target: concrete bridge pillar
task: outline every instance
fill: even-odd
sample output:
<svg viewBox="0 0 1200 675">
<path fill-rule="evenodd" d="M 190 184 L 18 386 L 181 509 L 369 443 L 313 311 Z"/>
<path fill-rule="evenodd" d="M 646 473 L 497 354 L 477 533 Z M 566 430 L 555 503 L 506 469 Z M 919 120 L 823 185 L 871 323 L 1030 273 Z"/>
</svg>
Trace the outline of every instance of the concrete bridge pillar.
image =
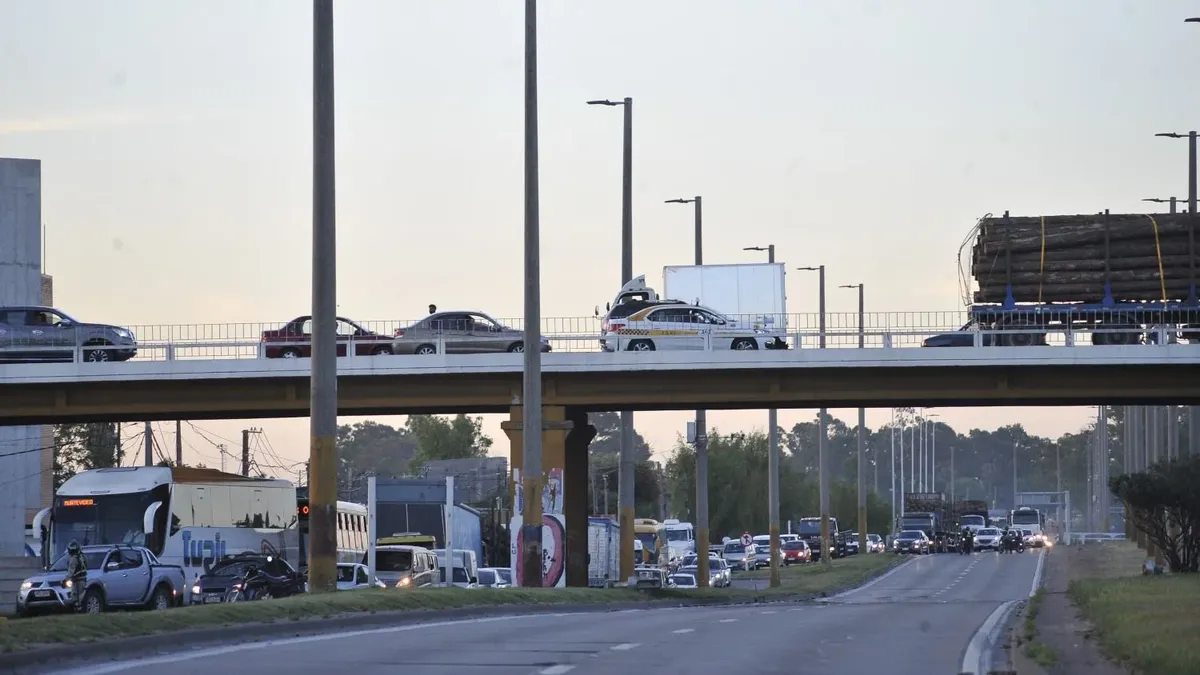
<svg viewBox="0 0 1200 675">
<path fill-rule="evenodd" d="M 542 481 L 543 547 L 550 555 L 550 563 L 543 580 L 547 586 L 587 586 L 587 537 L 588 515 L 587 504 L 588 446 L 595 434 L 595 429 L 589 425 L 585 411 L 559 406 L 543 406 Z M 510 419 L 501 425 L 510 442 L 509 500 L 515 517 L 528 495 L 519 495 L 520 481 L 518 477 L 523 469 L 523 408 L 515 405 L 510 410 Z M 510 524 L 510 552 L 514 550 L 518 530 Z"/>
</svg>

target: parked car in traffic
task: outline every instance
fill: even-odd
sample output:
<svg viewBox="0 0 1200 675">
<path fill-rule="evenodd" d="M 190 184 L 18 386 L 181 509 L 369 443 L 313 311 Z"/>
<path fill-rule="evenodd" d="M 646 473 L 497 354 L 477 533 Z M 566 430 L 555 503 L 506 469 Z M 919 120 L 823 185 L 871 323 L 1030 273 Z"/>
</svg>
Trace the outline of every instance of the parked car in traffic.
<svg viewBox="0 0 1200 675">
<path fill-rule="evenodd" d="M 731 540 L 724 545 L 722 556 L 731 569 L 736 570 L 749 571 L 755 568 L 755 564 L 757 551 L 753 543 L 747 546 L 736 540 Z"/>
<path fill-rule="evenodd" d="M 867 553 L 881 553 L 885 551 L 885 544 L 881 536 L 877 534 L 867 534 Z"/>
<path fill-rule="evenodd" d="M 690 573 L 676 573 L 671 575 L 670 580 L 671 585 L 677 588 L 686 589 L 693 589 L 698 587 L 696 576 Z"/>
<path fill-rule="evenodd" d="M 305 592 L 307 583 L 304 578 L 285 560 L 276 556 L 255 552 L 245 552 L 222 557 L 209 568 L 206 574 L 197 577 L 192 587 L 191 600 L 192 604 L 208 604 L 225 602 L 231 591 L 238 591 L 252 568 L 262 572 L 263 593 L 258 598 L 281 598 Z"/>
<path fill-rule="evenodd" d="M 305 315 L 293 319 L 280 328 L 263 331 L 261 338 L 265 358 L 312 358 L 312 316 Z M 341 317 L 336 317 L 337 344 L 337 356 L 343 357 L 350 353 L 359 356 L 392 354 L 392 341 L 390 337 L 370 330 L 355 321 Z M 350 345 L 354 345 L 352 353 Z"/>
<path fill-rule="evenodd" d="M 81 594 L 83 612 L 98 613 L 111 609 L 140 608 L 161 610 L 182 605 L 188 597 L 183 567 L 163 564 L 146 548 L 124 545 L 96 545 L 81 547 L 87 570 L 86 587 L 76 589 L 66 575 L 70 555 L 60 556 L 46 572 L 27 578 L 20 586 L 17 598 L 17 613 L 23 616 L 49 611 L 73 610 L 76 594 Z"/>
<path fill-rule="evenodd" d="M 493 588 L 500 589 L 512 587 L 512 576 L 510 568 L 498 568 L 487 567 L 478 569 L 478 586 L 482 588 Z"/>
<path fill-rule="evenodd" d="M 811 551 L 805 541 L 797 539 L 781 543 L 781 553 L 784 565 L 788 566 L 792 564 L 811 562 Z"/>
<path fill-rule="evenodd" d="M 926 534 L 920 530 L 906 530 L 900 532 L 897 536 L 894 542 L 895 549 L 897 553 L 927 554 L 931 552 L 932 546 L 932 542 Z"/>
<path fill-rule="evenodd" d="M 385 584 L 377 579 L 372 583 L 369 577 L 369 572 L 366 565 L 358 563 L 337 563 L 337 587 L 338 591 L 371 588 L 386 588 Z"/>
<path fill-rule="evenodd" d="M 124 361 L 133 358 L 139 352 L 136 337 L 129 329 L 112 325 L 82 322 L 57 309 L 44 306 L 0 306 L 0 362 L 18 363 L 39 362 L 74 362 L 77 352 L 81 360 L 91 362 Z"/>
<path fill-rule="evenodd" d="M 437 312 L 407 327 L 396 330 L 393 338 L 392 349 L 395 354 L 434 355 L 441 350 L 448 354 L 502 353 L 524 353 L 525 332 L 504 325 L 485 313 L 471 310 Z M 547 337 L 541 337 L 541 352 L 548 352 L 552 349 Z"/>
<path fill-rule="evenodd" d="M 998 528 L 988 527 L 977 530 L 973 547 L 977 551 L 991 550 L 995 551 L 999 550 L 1001 536 L 1001 532 Z"/>
</svg>

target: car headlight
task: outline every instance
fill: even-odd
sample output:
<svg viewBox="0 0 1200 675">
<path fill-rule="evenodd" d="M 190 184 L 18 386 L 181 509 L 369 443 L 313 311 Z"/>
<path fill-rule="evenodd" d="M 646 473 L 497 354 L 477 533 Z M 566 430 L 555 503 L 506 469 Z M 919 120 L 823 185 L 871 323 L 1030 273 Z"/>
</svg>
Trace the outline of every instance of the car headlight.
<svg viewBox="0 0 1200 675">
<path fill-rule="evenodd" d="M 20 586 L 20 590 L 23 592 L 30 590 L 32 587 L 32 583 L 29 581 L 23 581 Z"/>
<path fill-rule="evenodd" d="M 242 588 L 242 584 L 238 583 L 236 583 L 232 585 L 232 589 L 235 590 L 241 590 Z"/>
<path fill-rule="evenodd" d="M 398 582 L 396 586 L 398 588 L 402 588 L 409 587 L 412 583 L 410 577 L 405 577 Z"/>
<path fill-rule="evenodd" d="M 73 582 L 71 579 L 67 579 L 62 582 L 64 587 L 67 588 L 72 588 L 73 584 Z"/>
<path fill-rule="evenodd" d="M 191 593 L 195 595 L 199 595 L 201 592 L 200 586 L 198 584 L 194 585 L 193 585 L 191 589 Z"/>
</svg>

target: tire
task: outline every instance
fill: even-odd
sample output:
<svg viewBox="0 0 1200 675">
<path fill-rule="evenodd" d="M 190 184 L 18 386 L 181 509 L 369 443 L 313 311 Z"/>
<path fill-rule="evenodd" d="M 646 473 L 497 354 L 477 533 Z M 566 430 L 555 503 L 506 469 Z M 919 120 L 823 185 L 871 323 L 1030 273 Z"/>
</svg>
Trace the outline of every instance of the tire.
<svg viewBox="0 0 1200 675">
<path fill-rule="evenodd" d="M 749 350 L 758 350 L 759 348 L 756 340 L 745 338 L 734 339 L 731 345 L 731 349 L 740 351 Z"/>
<path fill-rule="evenodd" d="M 655 351 L 656 349 L 653 341 L 647 340 L 634 340 L 629 343 L 627 350 L 630 351 L 636 351 L 640 352 Z"/>
<path fill-rule="evenodd" d="M 82 353 L 82 357 L 85 362 L 108 362 L 112 360 L 112 354 L 110 350 L 106 349 L 87 349 L 85 348 Z M 91 342 L 88 346 L 106 346 L 110 343 L 104 342 Z"/>
<path fill-rule="evenodd" d="M 300 351 L 296 348 L 292 347 L 288 347 L 281 350 L 280 355 L 281 358 L 289 359 L 293 359 L 300 358 Z"/>
<path fill-rule="evenodd" d="M 392 355 L 394 352 L 390 346 L 379 346 L 374 349 L 371 353 L 373 355 Z"/>
<path fill-rule="evenodd" d="M 154 610 L 165 610 L 171 608 L 174 603 L 174 599 L 173 594 L 170 589 L 163 585 L 159 585 L 154 591 L 149 602 L 149 609 Z"/>
<path fill-rule="evenodd" d="M 506 351 L 510 353 L 524 353 L 524 344 L 520 342 L 511 344 Z"/>
<path fill-rule="evenodd" d="M 414 354 L 419 355 L 432 355 L 437 353 L 436 346 L 431 344 L 423 344 L 414 349 Z"/>
<path fill-rule="evenodd" d="M 92 588 L 86 591 L 82 601 L 82 612 L 90 614 L 98 614 L 103 612 L 105 608 L 105 604 L 103 594 L 97 589 Z"/>
</svg>

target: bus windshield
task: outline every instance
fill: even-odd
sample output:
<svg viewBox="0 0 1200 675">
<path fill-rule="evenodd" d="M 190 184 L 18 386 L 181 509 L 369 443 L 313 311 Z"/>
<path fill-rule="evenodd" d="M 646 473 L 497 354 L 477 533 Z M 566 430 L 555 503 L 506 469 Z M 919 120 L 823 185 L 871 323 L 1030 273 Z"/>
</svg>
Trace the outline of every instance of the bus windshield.
<svg viewBox="0 0 1200 675">
<path fill-rule="evenodd" d="M 130 494 L 116 494 L 76 497 L 64 496 L 56 498 L 53 510 L 53 528 L 50 557 L 54 558 L 65 552 L 70 542 L 76 540 L 81 546 L 124 544 L 146 546 L 143 518 L 147 508 L 157 500 L 153 492 L 141 492 Z"/>
<path fill-rule="evenodd" d="M 667 540 L 671 542 L 690 541 L 693 539 L 692 529 L 680 528 L 678 529 L 666 529 L 665 531 Z"/>
<path fill-rule="evenodd" d="M 1014 512 L 1011 517 L 1011 525 L 1040 525 L 1040 513 L 1035 511 L 1033 512 Z"/>
</svg>

